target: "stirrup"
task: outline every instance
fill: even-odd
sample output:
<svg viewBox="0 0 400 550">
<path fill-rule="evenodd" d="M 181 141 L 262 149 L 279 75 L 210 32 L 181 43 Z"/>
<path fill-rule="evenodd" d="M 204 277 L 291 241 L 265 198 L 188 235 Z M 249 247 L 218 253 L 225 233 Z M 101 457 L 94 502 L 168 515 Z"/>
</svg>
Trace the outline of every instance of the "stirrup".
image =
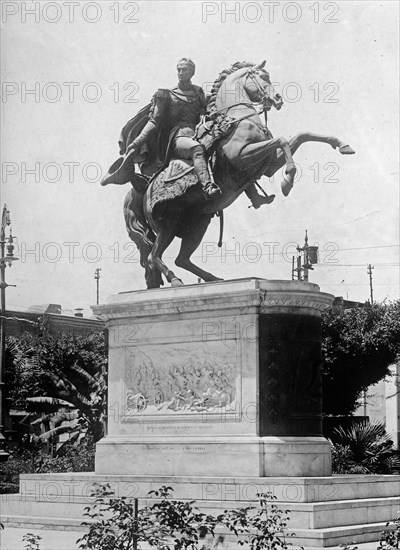
<svg viewBox="0 0 400 550">
<path fill-rule="evenodd" d="M 214 197 L 218 194 L 221 194 L 222 192 L 218 185 L 210 181 L 205 184 L 205 185 L 203 189 L 205 195 L 207 199 L 210 199 Z"/>
</svg>

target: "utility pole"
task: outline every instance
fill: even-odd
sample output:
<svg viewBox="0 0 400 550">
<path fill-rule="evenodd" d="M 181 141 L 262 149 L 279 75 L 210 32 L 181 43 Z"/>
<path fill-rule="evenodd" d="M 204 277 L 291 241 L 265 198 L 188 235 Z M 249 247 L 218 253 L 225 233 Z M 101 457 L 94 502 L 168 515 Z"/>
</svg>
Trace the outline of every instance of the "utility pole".
<svg viewBox="0 0 400 550">
<path fill-rule="evenodd" d="M 96 281 L 97 294 L 96 292 L 97 297 L 96 304 L 99 305 L 99 286 L 100 274 L 101 268 L 96 268 L 94 278 Z"/>
<path fill-rule="evenodd" d="M 373 292 L 372 275 L 372 270 L 375 267 L 370 265 L 372 264 L 368 264 L 367 273 L 369 275 L 370 285 L 370 292 L 371 306 L 373 303 Z"/>
<path fill-rule="evenodd" d="M 370 264 L 368 264 L 367 269 L 367 274 L 369 275 L 370 293 L 370 297 L 371 305 L 373 305 L 373 293 L 372 274 L 372 270 L 375 267 Z M 365 389 L 363 392 L 363 413 L 364 417 L 367 417 L 367 392 Z"/>
<path fill-rule="evenodd" d="M 1 296 L 0 335 L 0 462 L 7 461 L 9 454 L 5 451 L 6 441 L 4 434 L 4 427 L 3 423 L 4 415 L 4 384 L 3 379 L 5 367 L 5 351 L 6 337 L 5 333 L 6 323 L 6 317 L 5 319 L 6 310 L 5 289 L 9 286 L 16 286 L 14 285 L 8 285 L 5 281 L 5 271 L 7 264 L 10 268 L 13 261 L 17 260 L 13 253 L 14 247 L 11 226 L 8 238 L 6 238 L 6 227 L 11 225 L 10 213 L 6 205 L 4 205 L 1 221 L 0 236 L 0 290 Z M 5 252 L 5 247 L 7 243 L 7 255 Z"/>
</svg>

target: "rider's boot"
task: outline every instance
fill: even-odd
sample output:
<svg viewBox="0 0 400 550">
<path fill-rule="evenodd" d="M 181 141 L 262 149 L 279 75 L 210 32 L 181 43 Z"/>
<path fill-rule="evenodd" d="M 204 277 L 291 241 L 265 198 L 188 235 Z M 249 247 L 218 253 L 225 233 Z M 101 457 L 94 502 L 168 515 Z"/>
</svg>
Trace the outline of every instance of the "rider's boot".
<svg viewBox="0 0 400 550">
<path fill-rule="evenodd" d="M 256 209 L 260 208 L 262 205 L 266 204 L 270 204 L 275 199 L 275 195 L 269 195 L 265 194 L 265 196 L 263 196 L 258 193 L 254 184 L 253 184 L 248 188 L 247 188 L 245 192 L 247 196 L 248 196 L 252 203 L 252 206 Z"/>
<path fill-rule="evenodd" d="M 205 146 L 199 145 L 193 148 L 192 153 L 193 164 L 195 173 L 199 181 L 203 188 L 204 193 L 207 199 L 212 198 L 221 193 L 221 189 L 212 180 L 211 175 L 210 175 L 206 158 Z"/>
</svg>

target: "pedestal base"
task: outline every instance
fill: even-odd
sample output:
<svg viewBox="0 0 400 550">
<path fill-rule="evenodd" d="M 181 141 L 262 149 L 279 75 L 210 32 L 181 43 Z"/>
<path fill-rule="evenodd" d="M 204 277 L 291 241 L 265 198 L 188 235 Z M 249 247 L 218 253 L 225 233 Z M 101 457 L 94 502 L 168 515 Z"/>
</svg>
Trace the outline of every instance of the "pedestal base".
<svg viewBox="0 0 400 550">
<path fill-rule="evenodd" d="M 226 437 L 217 436 L 212 438 L 171 437 L 165 438 L 162 442 L 149 438 L 138 437 L 133 440 L 129 438 L 105 438 L 96 446 L 96 473 L 101 475 L 114 473 L 118 471 L 131 475 L 151 475 L 155 472 L 162 472 L 163 475 L 176 476 L 182 475 L 195 476 L 207 475 L 212 476 L 237 475 L 244 476 L 285 476 L 289 477 L 306 476 L 326 476 L 331 474 L 331 448 L 327 440 L 322 437 L 262 437 L 248 436 Z"/>
</svg>

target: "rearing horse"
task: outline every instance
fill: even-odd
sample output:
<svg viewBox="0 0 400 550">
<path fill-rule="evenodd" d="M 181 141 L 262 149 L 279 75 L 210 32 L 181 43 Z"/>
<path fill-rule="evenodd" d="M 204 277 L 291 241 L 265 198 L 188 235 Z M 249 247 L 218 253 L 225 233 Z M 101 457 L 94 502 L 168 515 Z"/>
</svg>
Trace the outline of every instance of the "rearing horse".
<svg viewBox="0 0 400 550">
<path fill-rule="evenodd" d="M 168 168 L 155 176 L 148 187 L 137 182 L 145 181 L 136 175 L 132 181 L 133 188 L 127 195 L 124 205 L 124 214 L 129 236 L 138 246 L 148 288 L 158 287 L 163 284 L 161 273 L 173 286 L 183 284 L 162 260 L 163 253 L 177 235 L 182 239 L 180 251 L 175 261 L 176 265 L 191 272 L 205 281 L 213 281 L 219 278 L 195 265 L 190 258 L 201 242 L 213 215 L 229 206 L 237 197 L 263 175 L 270 177 L 286 164 L 284 179 L 281 184 L 283 194 L 287 196 L 293 186 L 296 169 L 292 156 L 302 143 L 313 141 L 326 143 L 339 150 L 343 154 L 353 154 L 354 150 L 336 137 L 319 135 L 306 132 L 300 133 L 288 141 L 282 137 L 274 138 L 259 116 L 268 112 L 272 106 L 279 110 L 283 103 L 281 96 L 275 92 L 268 73 L 264 69 L 265 61 L 259 65 L 247 63 L 236 63 L 221 73 L 213 86 L 208 104 L 208 113 L 211 118 L 222 117 L 227 129 L 215 143 L 215 159 L 213 175 L 222 192 L 219 196 L 211 200 L 206 199 L 193 171 L 186 171 L 169 183 L 166 174 Z M 256 105 L 263 107 L 258 112 Z"/>
</svg>

